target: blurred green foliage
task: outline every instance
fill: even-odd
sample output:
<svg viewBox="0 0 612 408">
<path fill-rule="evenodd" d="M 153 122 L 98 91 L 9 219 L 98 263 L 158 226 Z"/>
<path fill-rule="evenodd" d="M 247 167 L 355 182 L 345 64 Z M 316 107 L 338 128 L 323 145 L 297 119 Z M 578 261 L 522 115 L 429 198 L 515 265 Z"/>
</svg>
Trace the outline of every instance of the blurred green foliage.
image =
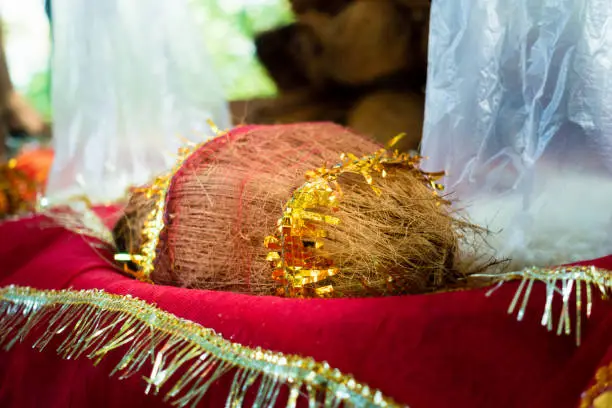
<svg viewBox="0 0 612 408">
<path fill-rule="evenodd" d="M 51 120 L 50 81 L 50 71 L 46 71 L 37 74 L 33 76 L 25 92 L 25 97 L 40 114 L 47 120 Z"/>
<path fill-rule="evenodd" d="M 200 13 L 205 38 L 210 52 L 222 79 L 225 91 L 230 100 L 247 99 L 258 97 L 273 96 L 276 92 L 276 88 L 257 59 L 253 40 L 256 34 L 262 31 L 293 22 L 293 16 L 288 0 L 193 0 Z"/>
<path fill-rule="evenodd" d="M 287 0 L 192 0 L 195 11 L 203 29 L 202 34 L 206 40 L 207 46 L 218 72 L 229 100 L 238 100 L 272 96 L 277 92 L 276 87 L 256 58 L 253 38 L 259 32 L 292 22 L 293 16 Z M 50 96 L 51 76 L 49 71 L 35 74 L 24 92 L 26 97 L 39 112 L 49 120 L 52 114 Z"/>
</svg>

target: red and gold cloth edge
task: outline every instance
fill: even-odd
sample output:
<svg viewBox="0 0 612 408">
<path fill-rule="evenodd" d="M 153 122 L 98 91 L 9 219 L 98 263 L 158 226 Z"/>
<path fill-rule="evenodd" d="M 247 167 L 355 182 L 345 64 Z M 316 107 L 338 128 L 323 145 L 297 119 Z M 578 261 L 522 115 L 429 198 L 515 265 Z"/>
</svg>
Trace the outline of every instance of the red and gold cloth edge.
<svg viewBox="0 0 612 408">
<path fill-rule="evenodd" d="M 307 357 L 276 352 L 258 347 L 250 347 L 228 340 L 213 330 L 188 320 L 180 318 L 153 305 L 128 295 L 117 295 L 98 290 L 40 290 L 27 287 L 9 286 L 0 289 L 0 345 L 7 351 L 17 343 L 32 339 L 34 348 L 41 350 L 55 344 L 57 354 L 65 359 L 90 358 L 96 365 L 107 356 L 116 355 L 122 357 L 109 375 L 119 374 L 120 379 L 143 374 L 144 369 L 148 371 L 145 377 L 145 393 L 165 394 L 165 400 L 175 407 L 196 407 L 207 392 L 213 392 L 211 385 L 221 377 L 233 377 L 233 384 L 227 391 L 227 407 L 242 407 L 248 394 L 252 392 L 255 399 L 252 406 L 269 407 L 280 406 L 295 407 L 299 399 L 306 399 L 308 406 L 401 407 L 393 399 L 323 362 Z M 288 388 L 289 393 L 281 394 L 281 388 Z"/>
<path fill-rule="evenodd" d="M 334 260 L 323 254 L 323 240 L 327 235 L 326 226 L 340 224 L 340 219 L 332 214 L 338 212 L 343 193 L 338 183 L 338 177 L 343 174 L 350 173 L 361 175 L 376 194 L 381 195 L 381 190 L 376 186 L 375 177 L 387 178 L 391 168 L 409 169 L 419 176 L 423 183 L 430 187 L 436 198 L 444 186 L 436 182 L 444 176 L 444 172 L 426 172 L 420 169 L 421 156 L 389 150 L 405 135 L 401 134 L 390 141 L 387 146 L 371 155 L 360 158 L 352 154 L 342 154 L 339 163 L 329 168 L 324 166 L 306 173 L 306 182 L 294 192 L 284 209 L 283 216 L 279 219 L 277 234 L 265 237 L 264 246 L 270 250 L 266 258 L 273 266 L 272 278 L 281 285 L 277 291 L 277 295 L 293 297 L 327 297 L 333 294 L 333 284 L 325 283 L 327 279 L 341 272 Z"/>
</svg>

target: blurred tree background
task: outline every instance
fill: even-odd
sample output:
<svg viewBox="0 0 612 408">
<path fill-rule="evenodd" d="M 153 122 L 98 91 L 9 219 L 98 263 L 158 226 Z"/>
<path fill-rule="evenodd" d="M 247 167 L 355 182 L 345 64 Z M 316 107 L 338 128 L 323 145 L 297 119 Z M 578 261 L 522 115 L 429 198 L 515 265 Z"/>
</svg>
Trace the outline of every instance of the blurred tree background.
<svg viewBox="0 0 612 408">
<path fill-rule="evenodd" d="M 193 0 L 199 13 L 198 17 L 203 27 L 208 49 L 212 56 L 223 81 L 227 96 L 231 100 L 241 100 L 274 95 L 277 90 L 256 58 L 253 39 L 257 33 L 280 25 L 290 23 L 293 19 L 292 11 L 287 0 Z"/>
<path fill-rule="evenodd" d="M 51 117 L 50 84 L 50 70 L 45 70 L 47 71 L 40 72 L 33 75 L 25 91 L 25 97 L 39 113 L 41 113 L 45 119 L 49 120 Z"/>
<path fill-rule="evenodd" d="M 276 92 L 276 88 L 256 58 L 253 38 L 257 33 L 276 26 L 289 23 L 294 19 L 287 0 L 191 0 L 194 13 L 223 84 L 228 100 L 242 100 L 260 97 L 273 96 Z M 5 24 L 7 48 L 10 68 L 15 81 L 15 86 L 21 91 L 37 110 L 47 118 L 51 118 L 50 85 L 51 76 L 48 65 L 40 67 L 40 60 L 48 60 L 49 47 L 40 43 L 49 42 L 49 36 L 40 37 L 42 20 L 44 13 L 43 2 L 39 0 L 26 0 L 19 2 L 12 0 L 0 0 L 0 10 Z M 32 64 L 32 57 L 35 57 L 36 63 Z M 45 55 L 31 55 L 37 53 Z M 37 46 L 31 47 L 34 42 Z"/>
</svg>

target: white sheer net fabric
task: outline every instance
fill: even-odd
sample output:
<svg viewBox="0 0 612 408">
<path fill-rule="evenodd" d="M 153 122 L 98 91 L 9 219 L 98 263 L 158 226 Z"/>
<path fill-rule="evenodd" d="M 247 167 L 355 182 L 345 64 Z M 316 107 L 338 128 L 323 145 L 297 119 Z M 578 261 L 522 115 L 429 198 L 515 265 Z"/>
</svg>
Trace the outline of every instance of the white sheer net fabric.
<svg viewBox="0 0 612 408">
<path fill-rule="evenodd" d="M 439 0 L 432 3 L 426 114 L 422 152 L 431 158 L 426 163 L 427 170 L 446 169 L 446 185 L 472 220 L 491 229 L 489 242 L 498 256 L 512 258 L 513 268 L 528 264 L 547 265 L 593 258 L 612 253 L 612 3 L 608 0 Z"/>
<path fill-rule="evenodd" d="M 178 147 L 183 144 L 181 137 L 200 142 L 213 134 L 207 120 L 213 120 L 221 129 L 230 127 L 229 113 L 217 75 L 204 45 L 204 30 L 197 23 L 188 0 L 108 0 L 100 1 L 78 0 L 53 0 L 54 34 L 53 83 L 54 145 L 56 157 L 46 192 L 51 203 L 66 200 L 76 195 L 85 195 L 95 202 L 111 201 L 123 196 L 129 186 L 146 182 L 152 175 L 170 168 L 174 163 Z"/>
</svg>

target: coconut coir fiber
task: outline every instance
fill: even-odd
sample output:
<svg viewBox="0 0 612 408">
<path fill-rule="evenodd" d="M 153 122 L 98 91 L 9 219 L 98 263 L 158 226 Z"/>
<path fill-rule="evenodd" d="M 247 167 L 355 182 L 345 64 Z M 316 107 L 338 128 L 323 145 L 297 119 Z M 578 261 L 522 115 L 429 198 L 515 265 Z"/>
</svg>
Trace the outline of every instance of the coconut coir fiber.
<svg viewBox="0 0 612 408">
<path fill-rule="evenodd" d="M 335 164 L 344 151 L 360 157 L 377 151 L 381 147 L 374 142 L 333 124 L 300 124 L 244 128 L 235 130 L 204 145 L 187 159 L 174 176 L 167 197 L 165 227 L 159 245 L 152 280 L 157 283 L 188 287 L 256 294 L 274 294 L 277 283 L 271 278 L 272 268 L 266 257 L 268 250 L 263 246 L 264 238 L 275 231 L 285 205 L 296 188 L 303 184 L 305 171 Z M 425 292 L 439 287 L 461 275 L 455 268 L 459 225 L 412 171 L 398 171 L 393 176 L 380 181 L 381 196 L 375 195 L 361 177 L 344 176 L 340 183 L 345 192 L 338 215 L 342 222 L 331 230 L 324 245 L 342 271 L 332 279 L 337 294 L 343 296 L 358 296 Z M 154 204 L 142 194 L 135 192 L 114 232 L 119 249 L 137 254 L 142 241 L 140 233 L 146 216 Z"/>
</svg>

